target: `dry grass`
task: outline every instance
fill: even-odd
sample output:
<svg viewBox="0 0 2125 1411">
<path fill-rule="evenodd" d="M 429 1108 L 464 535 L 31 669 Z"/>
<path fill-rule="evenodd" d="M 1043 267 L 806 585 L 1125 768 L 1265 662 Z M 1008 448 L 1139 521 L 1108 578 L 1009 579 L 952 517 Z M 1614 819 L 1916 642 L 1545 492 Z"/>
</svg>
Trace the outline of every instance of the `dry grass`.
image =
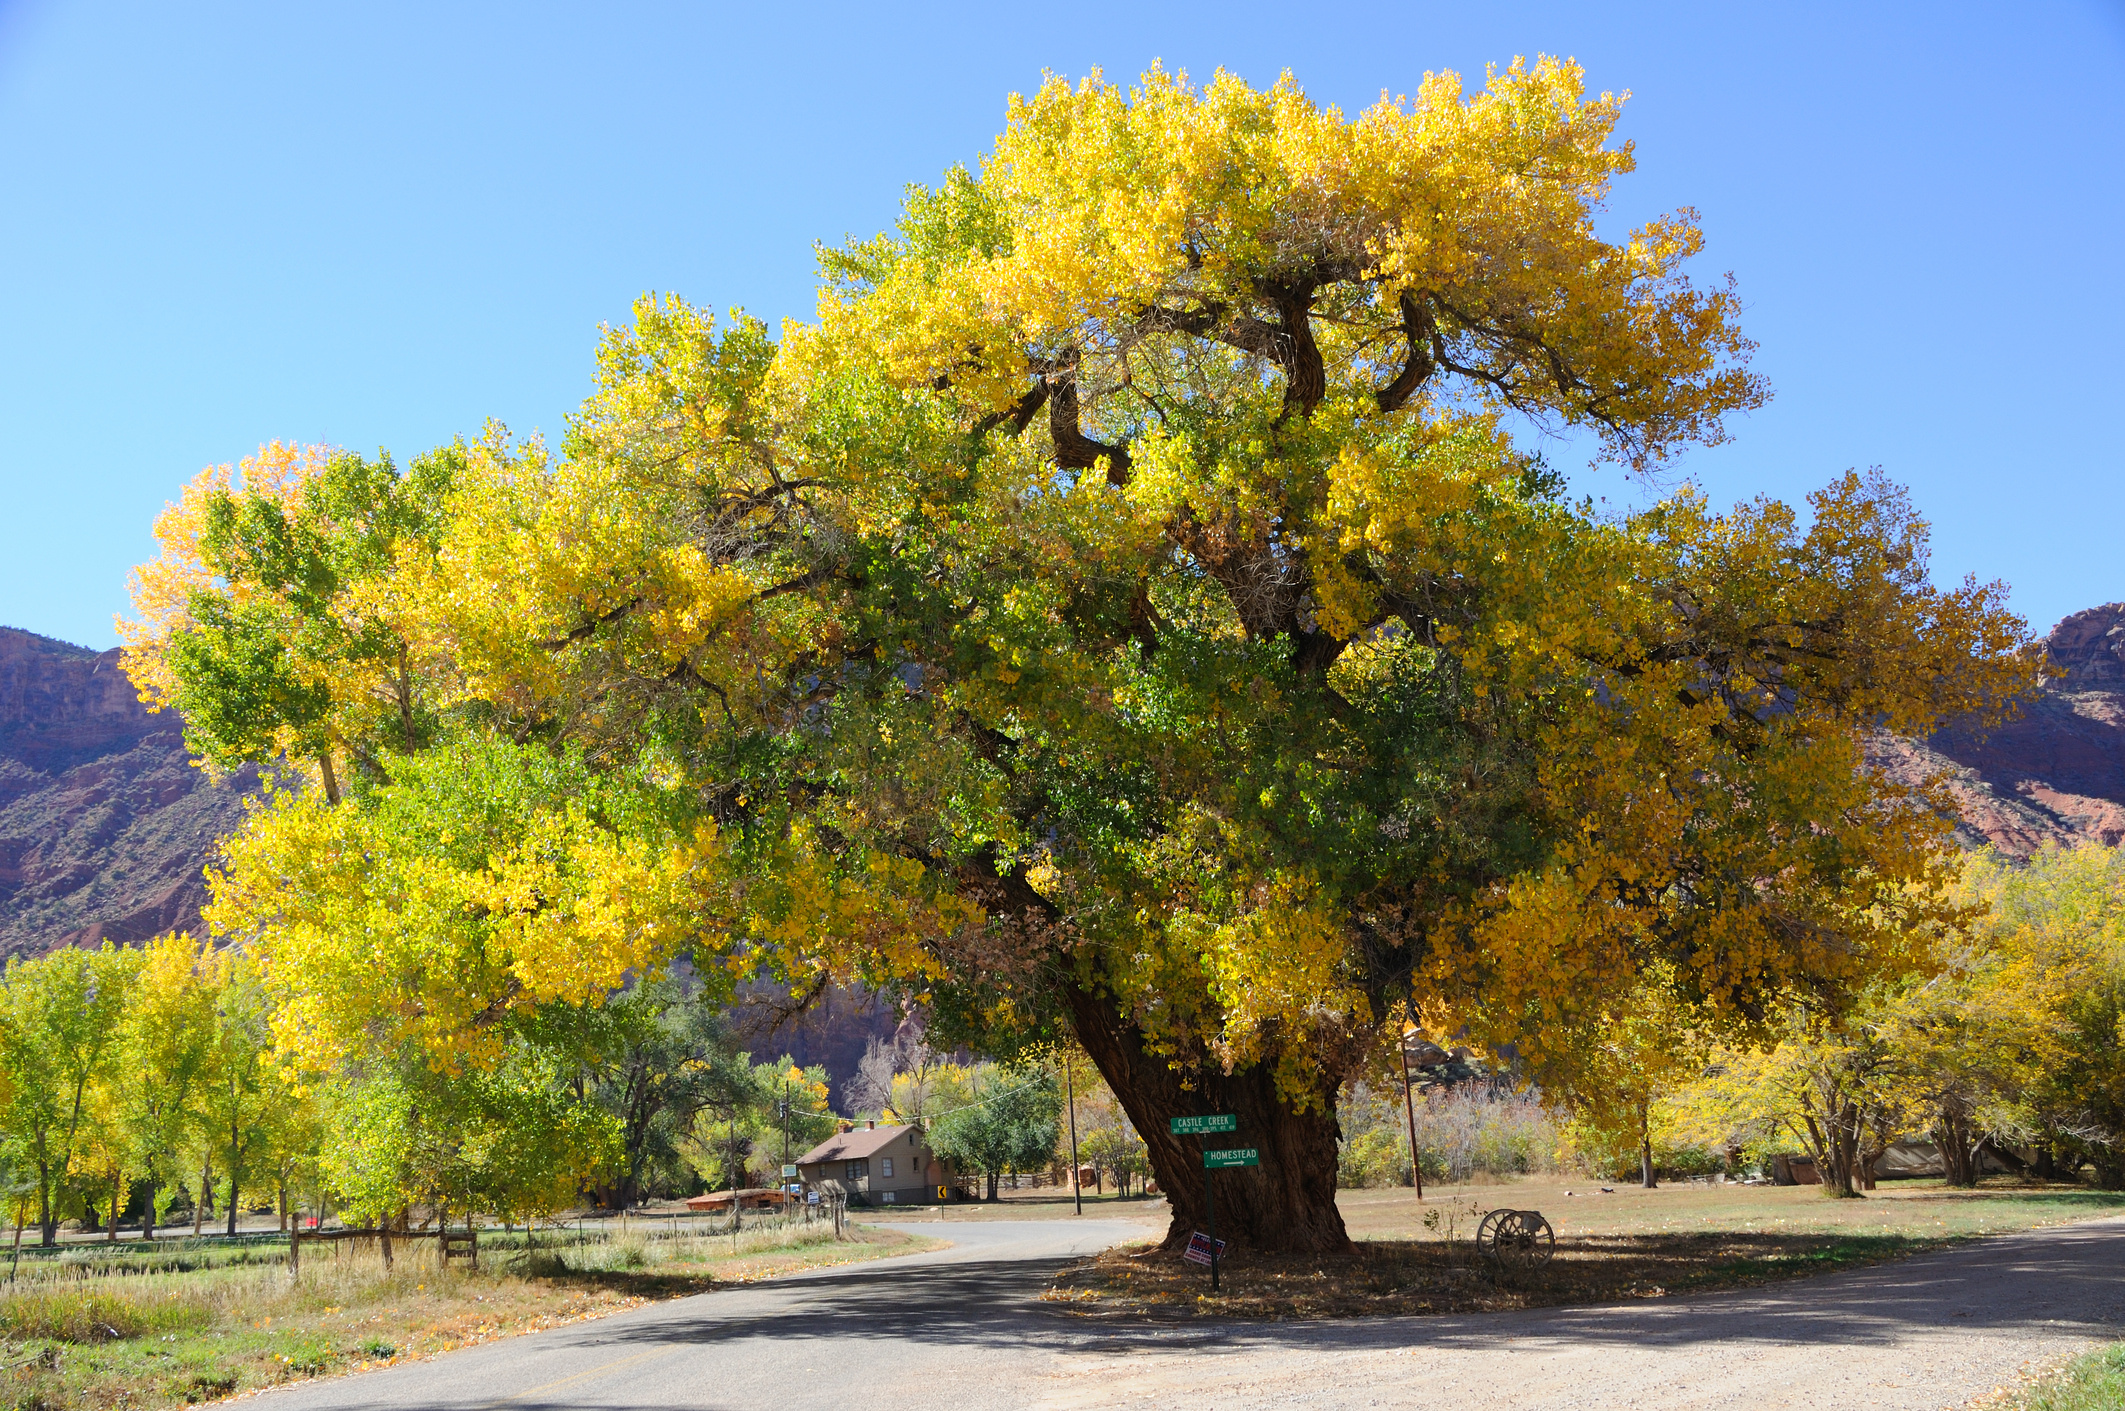
<svg viewBox="0 0 2125 1411">
<path fill-rule="evenodd" d="M 1548 1180 L 1437 1191 L 1420 1205 L 1410 1190 L 1342 1192 L 1338 1202 L 1359 1249 L 1347 1257 L 1282 1257 L 1235 1252 L 1220 1267 L 1221 1292 L 1210 1294 L 1208 1272 L 1148 1245 L 1117 1249 L 1081 1262 L 1063 1275 L 1045 1297 L 1087 1313 L 1289 1318 L 1466 1312 L 1613 1301 L 1736 1286 L 1881 1262 L 1984 1234 L 2055 1224 L 2125 1210 L 2125 1196 L 2066 1187 L 2004 1186 L 1959 1193 L 1932 1182 L 1900 1183 L 1862 1200 L 1830 1200 L 1817 1189 L 1681 1184 L 1652 1191 Z M 1556 1257 L 1540 1272 L 1518 1279 L 1503 1278 L 1475 1253 L 1471 1237 L 1483 1212 L 1500 1207 L 1541 1210 L 1557 1233 Z"/>
<path fill-rule="evenodd" d="M 423 1357 L 669 1298 L 785 1273 L 920 1250 L 933 1242 L 855 1225 L 837 1242 L 827 1224 L 745 1229 L 733 1253 L 730 1236 L 660 1237 L 654 1227 L 623 1237 L 564 1242 L 551 1236 L 542 1248 L 482 1252 L 481 1269 L 437 1269 L 431 1247 L 401 1256 L 388 1272 L 374 1253 L 344 1247 L 337 1259 L 320 1247 L 306 1249 L 301 1274 L 253 1265 L 175 1273 L 115 1274 L 77 1268 L 42 1271 L 0 1292 L 0 1411 L 183 1405 L 283 1382 Z"/>
</svg>

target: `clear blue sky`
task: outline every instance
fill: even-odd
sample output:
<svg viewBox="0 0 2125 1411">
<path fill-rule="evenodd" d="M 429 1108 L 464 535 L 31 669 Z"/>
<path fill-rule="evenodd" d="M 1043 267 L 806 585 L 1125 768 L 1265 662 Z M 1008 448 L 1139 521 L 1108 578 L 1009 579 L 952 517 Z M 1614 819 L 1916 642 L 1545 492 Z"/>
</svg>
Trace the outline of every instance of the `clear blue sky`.
<svg viewBox="0 0 2125 1411">
<path fill-rule="evenodd" d="M 1718 498 L 1802 494 L 1848 466 L 1878 464 L 1911 485 L 1936 526 L 1936 574 L 2003 577 L 2038 630 L 2077 608 L 2124 598 L 2125 208 L 2125 6 L 2116 0 L 1983 6 L 1313 4 L 830 6 L 132 4 L 0 1 L 0 624 L 103 647 L 158 508 L 202 465 L 239 458 L 274 436 L 410 454 L 498 418 L 520 432 L 556 428 L 586 390 L 596 330 L 648 289 L 781 319 L 811 309 L 811 242 L 884 227 L 903 187 L 986 150 L 1006 99 L 1049 71 L 1133 77 L 1156 58 L 1201 76 L 1222 65 L 1260 84 L 1288 66 L 1315 97 L 1354 109 L 1448 67 L 1479 83 L 1485 63 L 1545 52 L 1577 56 L 1594 87 L 1633 91 L 1624 125 L 1642 160 L 1613 203 L 1617 226 L 1684 203 L 1700 208 L 1710 241 L 1703 274 L 1736 273 L 1775 401 L 1684 468 Z M 1594 494 L 1633 494 L 1613 469 L 1579 477 Z"/>
</svg>

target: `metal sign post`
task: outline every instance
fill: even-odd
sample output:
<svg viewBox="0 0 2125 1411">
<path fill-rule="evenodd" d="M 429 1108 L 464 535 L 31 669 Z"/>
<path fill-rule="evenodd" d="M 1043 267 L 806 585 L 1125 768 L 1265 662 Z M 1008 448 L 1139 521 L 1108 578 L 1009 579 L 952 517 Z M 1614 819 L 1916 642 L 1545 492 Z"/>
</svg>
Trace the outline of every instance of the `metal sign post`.
<svg viewBox="0 0 2125 1411">
<path fill-rule="evenodd" d="M 1213 1292 L 1220 1289 L 1219 1254 L 1223 1245 L 1217 1240 L 1213 1189 L 1208 1171 L 1222 1165 L 1256 1164 L 1254 1150 L 1247 1149 L 1247 1162 L 1212 1162 L 1212 1157 L 1223 1153 L 1204 1152 L 1204 1196 L 1209 1227 L 1210 1263 Z M 1169 1118 L 1169 1133 L 1176 1136 L 1237 1131 L 1237 1119 L 1235 1114 L 1211 1114 Z"/>
<path fill-rule="evenodd" d="M 1236 1148 L 1234 1149 L 1206 1150 L 1203 1154 L 1205 1173 L 1205 1190 L 1212 1247 L 1212 1260 L 1211 1264 L 1213 1291 L 1219 1290 L 1219 1257 L 1223 1245 L 1217 1240 L 1214 1208 L 1214 1188 L 1207 1174 L 1213 1170 L 1257 1166 L 1259 1162 L 1257 1148 Z"/>
<path fill-rule="evenodd" d="M 1206 1162 L 1204 1184 L 1211 1250 L 1211 1272 L 1213 1293 L 1220 1290 L 1220 1257 L 1222 1247 L 1217 1235 L 1214 1200 L 1214 1186 L 1208 1175 L 1209 1169 Z"/>
</svg>

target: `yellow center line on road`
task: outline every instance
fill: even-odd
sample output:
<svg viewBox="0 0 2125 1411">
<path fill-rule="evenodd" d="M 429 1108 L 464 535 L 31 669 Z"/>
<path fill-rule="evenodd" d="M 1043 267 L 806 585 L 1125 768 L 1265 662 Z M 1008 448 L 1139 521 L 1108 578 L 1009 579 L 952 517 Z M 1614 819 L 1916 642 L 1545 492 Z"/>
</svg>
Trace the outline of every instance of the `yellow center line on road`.
<svg viewBox="0 0 2125 1411">
<path fill-rule="evenodd" d="M 679 1350 L 676 1346 L 668 1346 L 628 1356 L 600 1366 L 506 1396 L 486 1404 L 488 1409 L 504 1407 L 529 1397 L 561 1388 L 628 1366 L 671 1354 Z"/>
</svg>

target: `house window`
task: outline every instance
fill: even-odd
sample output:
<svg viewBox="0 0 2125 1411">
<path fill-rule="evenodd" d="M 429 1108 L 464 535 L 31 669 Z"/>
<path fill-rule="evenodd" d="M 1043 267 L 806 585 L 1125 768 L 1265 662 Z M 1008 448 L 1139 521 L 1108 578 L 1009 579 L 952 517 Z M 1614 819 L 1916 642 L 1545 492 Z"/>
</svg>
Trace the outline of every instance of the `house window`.
<svg viewBox="0 0 2125 1411">
<path fill-rule="evenodd" d="M 885 1157 L 882 1163 L 882 1176 L 887 1179 L 894 1177 L 894 1165 L 893 1158 Z"/>
<path fill-rule="evenodd" d="M 864 1178 L 868 1175 L 868 1163 L 866 1159 L 847 1162 L 845 1178 L 850 1181 L 854 1181 Z"/>
</svg>

